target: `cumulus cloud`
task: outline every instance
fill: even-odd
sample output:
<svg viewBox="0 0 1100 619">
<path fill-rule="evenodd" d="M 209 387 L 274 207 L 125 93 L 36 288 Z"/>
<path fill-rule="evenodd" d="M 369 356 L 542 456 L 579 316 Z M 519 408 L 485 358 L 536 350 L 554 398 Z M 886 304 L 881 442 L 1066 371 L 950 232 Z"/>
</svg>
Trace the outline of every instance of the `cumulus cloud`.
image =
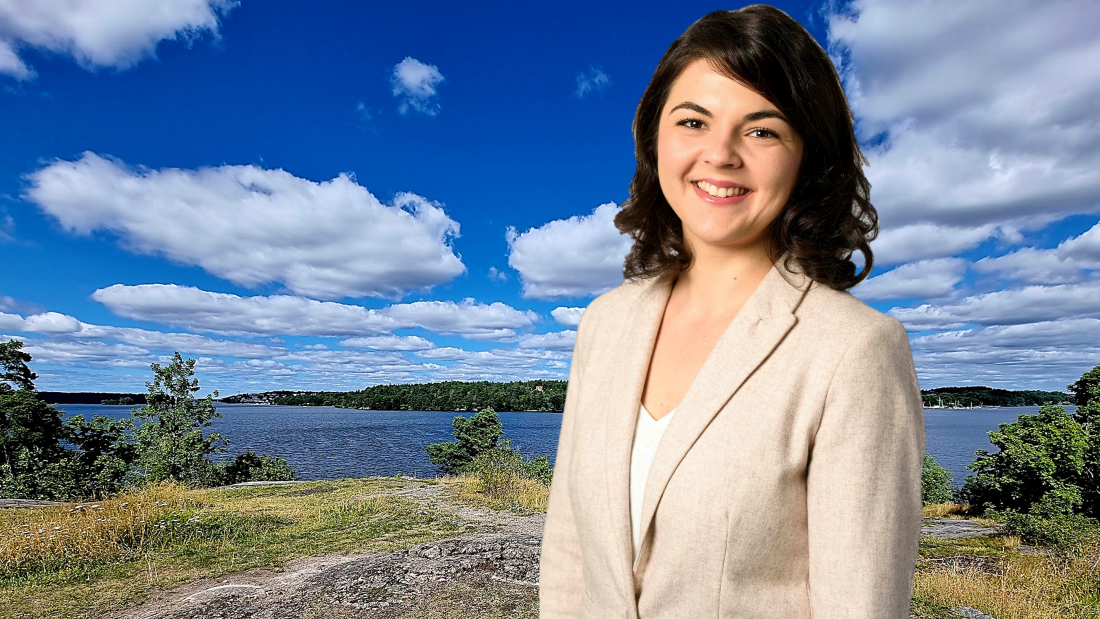
<svg viewBox="0 0 1100 619">
<path fill-rule="evenodd" d="M 242 297 L 234 294 L 210 292 L 193 287 L 170 284 L 147 284 L 131 286 L 117 284 L 94 291 L 92 298 L 108 307 L 114 314 L 127 318 L 228 335 L 254 334 L 258 335 L 342 336 L 390 332 L 400 324 L 378 311 L 358 306 L 285 295 Z"/>
<path fill-rule="evenodd" d="M 558 307 L 551 311 L 551 316 L 560 324 L 571 327 L 578 327 L 582 314 L 586 308 L 582 307 Z"/>
<path fill-rule="evenodd" d="M 525 334 L 519 338 L 518 345 L 521 348 L 532 348 L 554 350 L 573 350 L 576 337 L 576 330 L 564 330 L 562 331 L 539 334 Z"/>
<path fill-rule="evenodd" d="M 183 327 L 192 330 L 226 334 L 326 336 L 387 335 L 397 329 L 418 327 L 439 333 L 460 335 L 472 339 L 499 339 L 514 336 L 517 329 L 531 325 L 539 318 L 535 312 L 518 310 L 500 302 L 485 304 L 468 297 L 458 304 L 452 301 L 424 301 L 391 305 L 381 309 L 369 309 L 361 306 L 282 295 L 245 297 L 170 284 L 115 285 L 94 291 L 91 298 L 105 305 L 117 315 L 132 319 Z"/>
<path fill-rule="evenodd" d="M 523 296 L 527 298 L 549 299 L 598 295 L 622 283 L 623 262 L 633 242 L 628 235 L 622 234 L 614 227 L 613 219 L 620 208 L 613 202 L 598 205 L 589 215 L 576 215 L 566 219 L 554 220 L 519 234 L 513 226 L 508 227 L 506 236 L 509 247 L 509 265 L 520 273 L 523 286 Z"/>
<path fill-rule="evenodd" d="M 382 310 L 385 315 L 404 325 L 413 325 L 444 334 L 458 334 L 470 339 L 481 339 L 496 340 L 514 336 L 517 329 L 532 325 L 538 318 L 538 314 L 532 311 L 518 310 L 501 302 L 486 304 L 478 302 L 471 298 L 464 298 L 460 304 L 450 301 L 424 301 L 392 305 Z"/>
<path fill-rule="evenodd" d="M 1032 283 L 1070 283 L 1083 280 L 1093 273 L 1100 272 L 1100 222 L 1080 236 L 1069 238 L 1059 243 L 1057 247 L 1049 249 L 1029 247 L 1020 249 L 1001 256 L 982 258 L 974 263 L 973 268 L 977 271 L 987 273 L 996 273 L 1008 279 Z"/>
<path fill-rule="evenodd" d="M 1044 4 L 1040 11 L 1031 2 L 988 0 L 960 3 L 949 0 L 855 0 L 848 10 L 828 15 L 828 45 L 841 71 L 863 141 L 875 138 L 876 146 L 867 150 L 873 201 L 881 214 L 884 231 L 909 226 L 949 227 L 960 232 L 946 243 L 964 250 L 1001 231 L 998 227 L 1036 228 L 1074 213 L 1092 212 L 1100 208 L 1100 125 L 1095 123 L 1095 103 L 1100 97 L 1100 43 L 1092 25 L 1100 21 L 1100 4 L 1086 0 L 1057 1 Z M 948 255 L 939 238 L 927 237 L 924 251 L 912 245 L 894 259 L 903 261 Z"/>
<path fill-rule="evenodd" d="M 398 193 L 392 206 L 384 204 L 345 173 L 322 183 L 299 178 L 283 170 L 269 170 L 250 165 L 231 165 L 194 170 L 133 168 L 87 151 L 77 161 L 56 161 L 28 176 L 30 185 L 24 196 L 57 220 L 66 230 L 83 235 L 99 230 L 114 232 L 131 252 L 164 256 L 177 263 L 198 266 L 219 277 L 249 288 L 278 281 L 297 294 L 325 299 L 371 296 L 395 299 L 410 290 L 425 290 L 465 272 L 465 266 L 449 244 L 459 233 L 459 226 L 439 205 L 413 193 Z"/>
<path fill-rule="evenodd" d="M 938 305 L 925 304 L 912 308 L 892 308 L 888 313 L 900 321 L 910 330 L 944 329 L 961 327 L 968 324 L 989 325 L 1011 325 L 1071 318 L 1100 317 L 1100 303 L 1095 302 L 1100 296 L 1100 280 L 1076 284 L 1067 284 L 1047 286 L 1036 285 L 969 296 L 956 302 Z"/>
<path fill-rule="evenodd" d="M 351 338 L 338 342 L 340 346 L 356 348 L 370 348 L 378 350 L 401 351 L 409 351 L 424 350 L 436 347 L 434 343 L 420 336 L 401 336 L 392 335 Z"/>
<path fill-rule="evenodd" d="M 410 108 L 427 115 L 434 116 L 440 112 L 440 106 L 437 100 L 437 85 L 445 80 L 436 66 L 427 64 L 411 57 L 407 57 L 394 66 L 391 82 L 393 95 L 401 100 L 397 109 L 402 115 L 406 114 Z"/>
<path fill-rule="evenodd" d="M 229 0 L 160 0 L 153 11 L 145 0 L 2 0 L 0 4 L 0 72 L 22 80 L 34 77 L 34 72 L 18 54 L 19 47 L 31 47 L 70 56 L 86 68 L 110 67 L 124 69 L 155 53 L 156 45 L 163 40 L 182 39 L 188 42 L 207 33 L 218 37 L 219 19 L 240 3 Z"/>
<path fill-rule="evenodd" d="M 883 274 L 869 278 L 851 290 L 852 294 L 864 300 L 900 299 L 905 298 L 934 298 L 946 296 L 955 291 L 956 287 L 962 280 L 967 267 L 967 261 L 959 258 L 944 258 L 924 260 L 899 266 Z"/>
</svg>

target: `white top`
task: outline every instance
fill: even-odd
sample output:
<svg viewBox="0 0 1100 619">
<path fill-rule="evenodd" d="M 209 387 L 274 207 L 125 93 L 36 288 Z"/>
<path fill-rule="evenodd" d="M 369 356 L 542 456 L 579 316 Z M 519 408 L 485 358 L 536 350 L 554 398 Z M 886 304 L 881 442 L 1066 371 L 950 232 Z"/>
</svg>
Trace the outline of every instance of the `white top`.
<svg viewBox="0 0 1100 619">
<path fill-rule="evenodd" d="M 659 420 L 655 420 L 642 404 L 640 405 L 638 421 L 635 429 L 631 457 L 630 490 L 630 499 L 633 551 L 636 558 L 640 544 L 642 500 L 650 466 L 660 440 L 676 409 L 671 411 Z"/>
</svg>

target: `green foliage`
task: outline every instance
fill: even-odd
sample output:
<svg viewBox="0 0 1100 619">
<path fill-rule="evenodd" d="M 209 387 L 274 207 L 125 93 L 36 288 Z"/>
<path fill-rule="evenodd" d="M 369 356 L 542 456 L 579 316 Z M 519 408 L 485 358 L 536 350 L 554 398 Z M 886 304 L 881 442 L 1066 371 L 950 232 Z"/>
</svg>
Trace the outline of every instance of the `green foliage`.
<svg viewBox="0 0 1100 619">
<path fill-rule="evenodd" d="M 1081 505 L 1081 492 L 1077 485 L 1084 471 L 1085 456 L 1089 448 L 1090 438 L 1061 406 L 1043 405 L 1037 415 L 1020 415 L 1016 422 L 1000 424 L 1000 432 L 989 431 L 990 441 L 1001 450 L 991 455 L 987 450 L 977 450 L 977 460 L 967 466 L 977 474 L 968 476 L 960 493 L 978 515 L 987 509 L 1008 510 L 1027 512 L 1031 505 L 1038 502 L 1049 492 L 1055 491 L 1076 505 Z"/>
<path fill-rule="evenodd" d="M 441 468 L 448 474 L 455 474 L 459 472 L 479 454 L 495 447 L 503 434 L 503 427 L 496 412 L 491 408 L 485 408 L 476 413 L 472 418 L 457 416 L 453 418 L 452 425 L 454 429 L 453 434 L 458 441 L 435 443 L 426 446 L 430 461 Z"/>
<path fill-rule="evenodd" d="M 0 391 L 0 497 L 48 500 L 64 496 L 74 488 L 80 475 L 79 466 L 74 454 L 65 448 L 61 442 L 66 435 L 60 411 L 42 401 L 33 390 L 33 383 L 30 389 L 13 390 L 9 387 Z"/>
<path fill-rule="evenodd" d="M 1083 544 L 1100 542 L 1100 523 L 1097 519 L 1078 514 L 1049 512 L 1037 504 L 1027 514 L 1011 510 L 988 510 L 986 516 L 1004 523 L 1002 533 L 1006 535 L 1018 535 L 1024 543 L 1050 547 L 1060 553 L 1067 554 L 1080 555 Z"/>
<path fill-rule="evenodd" d="M 564 405 L 567 381 L 538 380 L 507 382 L 482 381 L 476 382 L 448 381 L 435 383 L 380 385 L 353 392 L 268 392 L 264 394 L 247 394 L 250 400 L 270 400 L 279 405 L 312 405 L 373 410 L 458 411 L 478 410 L 489 407 L 499 411 L 547 411 L 562 412 Z"/>
<path fill-rule="evenodd" d="M 207 398 L 197 399 L 193 394 L 199 390 L 198 380 L 193 378 L 196 359 L 183 360 L 177 351 L 172 362 L 165 367 L 153 362 L 150 366 L 154 374 L 154 381 L 146 383 L 148 390 L 145 407 L 132 409 L 134 417 L 144 422 L 134 431 L 137 456 L 133 473 L 136 478 L 152 481 L 173 480 L 205 486 L 218 485 L 221 476 L 218 467 L 206 456 L 226 452 L 229 441 L 216 432 L 204 433 L 203 428 L 209 427 L 213 418 L 221 416 L 213 405 L 213 399 L 219 394 L 216 390 Z"/>
<path fill-rule="evenodd" d="M 23 341 L 11 340 L 0 344 L 0 392 L 11 391 L 11 386 L 7 383 L 12 383 L 16 389 L 32 391 L 36 388 L 33 382 L 38 376 L 30 370 L 28 364 L 31 359 L 31 354 L 22 351 Z"/>
<path fill-rule="evenodd" d="M 954 491 L 952 485 L 952 478 L 950 472 L 942 466 L 929 454 L 925 454 L 923 462 L 921 478 L 922 486 L 922 504 L 925 505 L 946 503 L 951 501 Z"/>
<path fill-rule="evenodd" d="M 89 423 L 82 414 L 72 416 L 65 420 L 67 431 L 66 440 L 77 449 L 76 455 L 81 465 L 81 479 L 83 483 L 79 494 L 86 498 L 101 499 L 123 490 L 126 476 L 137 456 L 136 447 L 133 442 L 133 420 L 128 418 L 115 420 L 105 415 L 95 415 Z"/>
<path fill-rule="evenodd" d="M 1080 379 L 1073 384 L 1067 387 L 1074 395 L 1076 405 L 1080 406 L 1085 405 L 1091 402 L 1100 402 L 1100 364 L 1080 377 Z"/>
<path fill-rule="evenodd" d="M 520 453 L 513 450 L 510 439 L 505 438 L 501 442 L 500 446 L 488 449 L 480 453 L 458 471 L 476 476 L 484 482 L 486 493 L 492 495 L 498 492 L 503 492 L 511 486 L 510 480 L 517 477 L 522 477 L 536 480 L 548 486 L 551 484 L 552 470 L 546 455 L 538 456 L 529 461 Z"/>
<path fill-rule="evenodd" d="M 244 453 L 238 454 L 232 461 L 225 465 L 222 474 L 221 483 L 227 485 L 245 482 L 258 481 L 287 481 L 296 480 L 297 476 L 285 458 L 257 454 L 249 450 Z"/>
</svg>

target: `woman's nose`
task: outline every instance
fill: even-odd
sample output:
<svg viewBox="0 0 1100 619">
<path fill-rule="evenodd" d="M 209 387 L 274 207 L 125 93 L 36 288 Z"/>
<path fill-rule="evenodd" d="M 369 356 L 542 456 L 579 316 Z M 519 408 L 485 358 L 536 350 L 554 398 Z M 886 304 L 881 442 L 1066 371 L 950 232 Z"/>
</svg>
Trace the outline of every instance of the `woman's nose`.
<svg viewBox="0 0 1100 619">
<path fill-rule="evenodd" d="M 707 147 L 704 154 L 707 163 L 719 167 L 740 167 L 743 163 L 739 151 L 741 144 L 736 134 L 723 136 L 716 134 Z"/>
</svg>

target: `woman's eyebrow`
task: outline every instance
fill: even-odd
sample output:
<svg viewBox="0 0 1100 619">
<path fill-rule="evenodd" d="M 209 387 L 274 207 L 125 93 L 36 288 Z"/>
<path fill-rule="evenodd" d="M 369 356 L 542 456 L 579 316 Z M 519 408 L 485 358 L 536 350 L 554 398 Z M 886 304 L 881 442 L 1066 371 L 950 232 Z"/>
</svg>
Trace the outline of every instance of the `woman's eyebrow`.
<svg viewBox="0 0 1100 619">
<path fill-rule="evenodd" d="M 779 111 L 765 109 L 746 114 L 743 118 L 744 121 L 753 121 L 762 120 L 768 118 L 776 118 L 785 122 L 789 122 Z M 692 102 L 683 102 L 670 109 L 669 114 L 678 109 L 688 109 L 700 114 L 713 118 L 713 114 L 705 108 Z"/>
</svg>

